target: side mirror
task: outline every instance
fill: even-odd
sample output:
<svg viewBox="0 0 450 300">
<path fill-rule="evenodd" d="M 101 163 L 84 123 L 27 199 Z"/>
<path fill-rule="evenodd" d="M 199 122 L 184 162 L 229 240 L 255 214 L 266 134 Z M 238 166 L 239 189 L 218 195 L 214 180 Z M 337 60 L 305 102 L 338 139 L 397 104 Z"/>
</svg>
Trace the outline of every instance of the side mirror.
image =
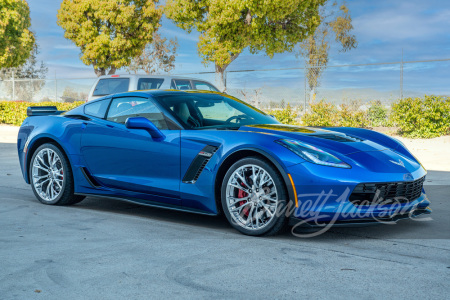
<svg viewBox="0 0 450 300">
<path fill-rule="evenodd" d="M 151 121 L 146 118 L 142 117 L 131 117 L 126 120 L 125 124 L 126 128 L 131 129 L 142 129 L 147 131 L 151 136 L 154 140 L 159 141 L 164 140 L 165 136 Z"/>
</svg>

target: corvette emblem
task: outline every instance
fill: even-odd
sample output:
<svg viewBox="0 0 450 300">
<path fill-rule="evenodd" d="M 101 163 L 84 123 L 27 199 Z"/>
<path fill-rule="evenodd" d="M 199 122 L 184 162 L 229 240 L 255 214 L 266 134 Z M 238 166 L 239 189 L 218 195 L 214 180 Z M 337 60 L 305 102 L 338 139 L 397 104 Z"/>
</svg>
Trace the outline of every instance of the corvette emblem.
<svg viewBox="0 0 450 300">
<path fill-rule="evenodd" d="M 391 160 L 389 161 L 395 164 L 400 166 L 405 167 L 404 163 L 400 158 L 398 162 L 396 161 Z"/>
</svg>

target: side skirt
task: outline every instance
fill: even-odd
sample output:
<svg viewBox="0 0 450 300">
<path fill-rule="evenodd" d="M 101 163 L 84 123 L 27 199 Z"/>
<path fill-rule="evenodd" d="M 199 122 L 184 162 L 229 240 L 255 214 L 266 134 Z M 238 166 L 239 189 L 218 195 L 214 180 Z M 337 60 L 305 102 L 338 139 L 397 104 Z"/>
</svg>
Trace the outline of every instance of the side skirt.
<svg viewBox="0 0 450 300">
<path fill-rule="evenodd" d="M 175 205 L 167 204 L 161 204 L 163 203 L 148 200 L 120 197 L 110 196 L 94 194 L 80 193 L 75 193 L 75 195 L 80 195 L 90 197 L 95 197 L 111 199 L 123 201 L 132 203 L 145 206 L 159 208 L 172 210 L 192 213 L 205 215 L 212 216 L 217 216 L 217 214 L 206 212 L 201 210 L 181 207 Z"/>
</svg>

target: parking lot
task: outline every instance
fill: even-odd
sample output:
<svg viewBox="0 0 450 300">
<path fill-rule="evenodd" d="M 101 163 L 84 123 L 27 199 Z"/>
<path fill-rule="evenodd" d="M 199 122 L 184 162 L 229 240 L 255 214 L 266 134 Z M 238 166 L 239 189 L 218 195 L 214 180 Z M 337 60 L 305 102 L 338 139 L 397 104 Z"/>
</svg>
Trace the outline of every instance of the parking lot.
<svg viewBox="0 0 450 300">
<path fill-rule="evenodd" d="M 450 293 L 450 194 L 449 171 L 429 170 L 426 189 L 433 208 L 432 220 L 422 221 L 404 220 L 395 225 L 380 225 L 362 228 L 337 228 L 310 239 L 298 238 L 289 233 L 280 236 L 267 238 L 254 238 L 242 235 L 232 229 L 223 218 L 198 215 L 145 207 L 114 200 L 91 197 L 72 207 L 57 207 L 42 205 L 37 201 L 28 185 L 23 181 L 18 162 L 15 143 L 3 137 L 0 141 L 0 299 L 99 299 L 126 298 L 130 299 L 171 298 L 308 298 L 415 298 L 446 299 Z"/>
</svg>

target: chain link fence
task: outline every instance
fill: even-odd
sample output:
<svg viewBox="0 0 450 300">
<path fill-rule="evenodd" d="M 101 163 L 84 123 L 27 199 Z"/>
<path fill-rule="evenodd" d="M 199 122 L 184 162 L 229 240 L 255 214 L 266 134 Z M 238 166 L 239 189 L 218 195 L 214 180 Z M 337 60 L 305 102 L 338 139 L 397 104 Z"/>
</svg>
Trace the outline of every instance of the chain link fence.
<svg viewBox="0 0 450 300">
<path fill-rule="evenodd" d="M 46 101 L 63 102 L 72 102 L 82 100 L 86 100 L 93 83 L 94 83 L 97 78 L 94 77 L 90 78 L 68 78 L 46 79 L 13 79 L 0 81 L 0 100 L 13 101 L 42 102 Z"/>
<path fill-rule="evenodd" d="M 226 79 L 227 93 L 241 99 L 259 108 L 272 110 L 285 108 L 287 104 L 299 111 L 308 109 L 308 104 L 323 100 L 337 104 L 359 101 L 363 107 L 372 101 L 379 101 L 388 106 L 396 100 L 407 97 L 421 97 L 432 94 L 450 96 L 450 58 L 442 59 L 362 64 L 322 66 L 304 66 L 276 69 L 233 70 L 226 71 Z M 215 76 L 214 72 L 204 72 L 185 74 L 214 82 Z"/>
<path fill-rule="evenodd" d="M 420 97 L 426 94 L 443 95 L 450 96 L 450 59 L 436 59 L 434 60 L 412 61 L 349 65 L 317 66 L 301 66 L 288 68 L 270 69 L 236 70 L 228 70 L 225 75 L 226 79 L 226 92 L 259 108 L 266 109 L 282 109 L 288 104 L 297 110 L 303 110 L 308 109 L 308 105 L 322 99 L 338 104 L 348 101 L 360 101 L 363 105 L 370 101 L 378 100 L 388 105 L 399 98 L 408 97 Z M 85 100 L 96 78 L 60 78 L 40 80 L 20 79 L 4 80 L 0 82 L 0 100 L 39 102 L 43 101 L 72 102 L 76 100 Z M 201 72 L 177 75 L 194 77 L 214 83 L 216 79 L 215 72 Z"/>
</svg>

